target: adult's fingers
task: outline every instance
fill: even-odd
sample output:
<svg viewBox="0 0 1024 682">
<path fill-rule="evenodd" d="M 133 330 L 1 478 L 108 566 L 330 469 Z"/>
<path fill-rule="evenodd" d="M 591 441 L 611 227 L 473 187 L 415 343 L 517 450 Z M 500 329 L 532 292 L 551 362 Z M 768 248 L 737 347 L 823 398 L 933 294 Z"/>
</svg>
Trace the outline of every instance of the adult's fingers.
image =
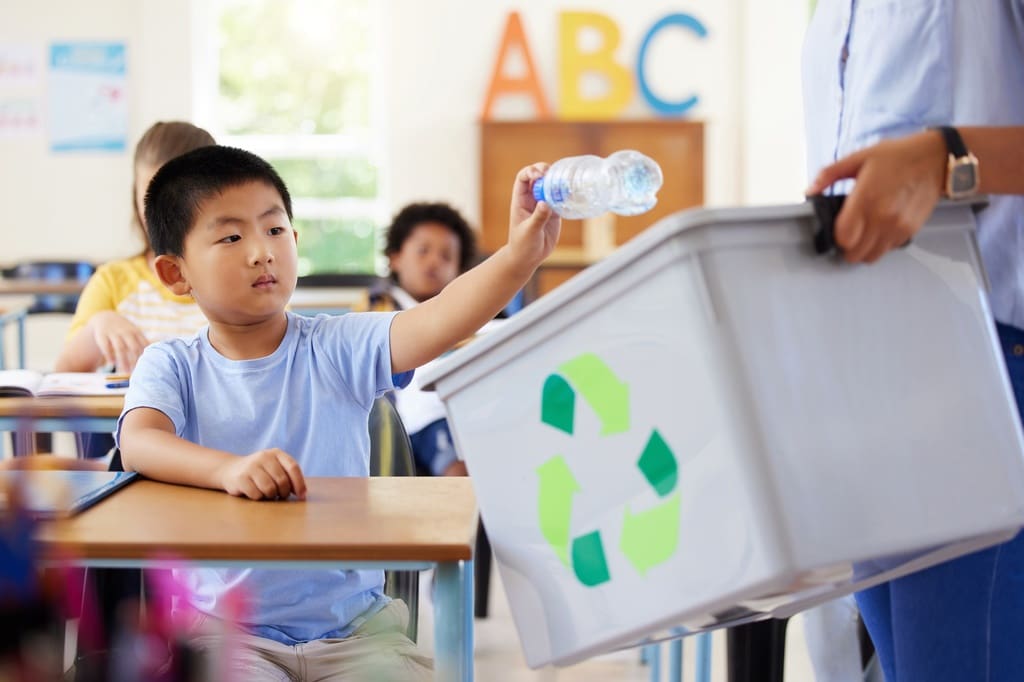
<svg viewBox="0 0 1024 682">
<path fill-rule="evenodd" d="M 851 255 L 861 247 L 868 227 L 865 213 L 855 189 L 855 191 L 846 201 L 835 220 L 834 227 L 835 241 L 847 259 L 852 260 Z"/>
<path fill-rule="evenodd" d="M 806 191 L 807 195 L 819 194 L 839 180 L 856 177 L 862 167 L 867 155 L 862 151 L 848 156 L 824 168 L 820 171 Z"/>
</svg>

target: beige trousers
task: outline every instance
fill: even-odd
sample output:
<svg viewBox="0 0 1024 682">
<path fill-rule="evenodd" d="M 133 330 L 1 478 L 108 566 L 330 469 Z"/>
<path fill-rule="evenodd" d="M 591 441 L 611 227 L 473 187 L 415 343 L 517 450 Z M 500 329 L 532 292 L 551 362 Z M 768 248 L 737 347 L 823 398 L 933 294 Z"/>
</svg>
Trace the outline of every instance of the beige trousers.
<svg viewBox="0 0 1024 682">
<path fill-rule="evenodd" d="M 204 679 L 240 682 L 269 680 L 292 681 L 399 682 L 428 682 L 433 679 L 432 659 L 421 652 L 405 633 L 409 617 L 408 608 L 402 600 L 393 600 L 347 638 L 317 640 L 292 646 L 279 643 L 269 639 L 235 631 L 218 630 L 218 621 L 209 618 L 198 624 L 190 641 L 195 648 L 208 654 Z"/>
</svg>

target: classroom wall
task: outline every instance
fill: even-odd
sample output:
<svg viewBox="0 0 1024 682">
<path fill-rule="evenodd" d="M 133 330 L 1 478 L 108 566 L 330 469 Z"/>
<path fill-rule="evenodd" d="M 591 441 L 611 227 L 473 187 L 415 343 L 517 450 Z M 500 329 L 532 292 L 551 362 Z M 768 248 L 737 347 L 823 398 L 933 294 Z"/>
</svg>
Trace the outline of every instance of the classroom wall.
<svg viewBox="0 0 1024 682">
<path fill-rule="evenodd" d="M 609 14 L 623 30 L 622 61 L 632 69 L 639 41 L 655 20 L 671 12 L 690 11 L 706 23 L 710 34 L 705 42 L 669 33 L 655 44 L 647 76 L 665 97 L 678 97 L 695 88 L 703 100 L 693 114 L 708 121 L 707 199 L 710 204 L 761 203 L 798 200 L 804 183 L 798 60 L 808 3 L 804 0 L 728 0 L 693 0 L 686 2 L 591 0 L 583 9 Z M 565 2 L 534 0 L 527 5 L 469 0 L 390 0 L 378 4 L 384 29 L 379 43 L 386 81 L 381 97 L 385 123 L 387 172 L 383 186 L 393 206 L 418 198 L 449 199 L 475 220 L 478 214 L 478 119 L 507 12 L 518 8 L 550 103 L 557 108 L 557 12 L 568 7 Z M 119 40 L 127 43 L 130 146 L 155 119 L 190 118 L 205 126 L 210 117 L 195 93 L 214 75 L 206 60 L 215 48 L 203 17 L 209 5 L 198 0 L 37 0 L 31 3 L 7 3 L 0 29 L 0 42 L 36 44 L 41 53 L 50 41 L 65 39 Z M 101 260 L 128 254 L 139 248 L 129 229 L 130 153 L 50 154 L 45 133 L 26 139 L 0 138 L 0 194 L 5 224 L 0 264 L 33 258 L 79 258 Z M 640 117 L 652 115 L 637 96 L 628 114 Z"/>
</svg>

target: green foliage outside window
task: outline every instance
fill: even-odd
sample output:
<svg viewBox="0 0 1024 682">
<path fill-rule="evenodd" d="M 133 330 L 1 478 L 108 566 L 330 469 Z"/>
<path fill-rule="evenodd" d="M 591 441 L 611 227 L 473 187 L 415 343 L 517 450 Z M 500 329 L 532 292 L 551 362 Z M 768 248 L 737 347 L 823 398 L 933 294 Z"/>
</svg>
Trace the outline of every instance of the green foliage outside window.
<svg viewBox="0 0 1024 682">
<path fill-rule="evenodd" d="M 377 196 L 377 168 L 366 158 L 355 157 L 350 158 L 280 159 L 271 159 L 272 164 L 285 181 L 291 194 L 297 197 L 331 198 L 348 197 L 371 199 Z"/>
<path fill-rule="evenodd" d="M 354 129 L 367 129 L 370 123 L 369 55 L 370 51 L 370 9 L 367 1 L 307 0 L 224 0 L 220 21 L 220 116 L 227 132 L 233 135 L 306 134 L 336 134 Z"/>
<path fill-rule="evenodd" d="M 234 136 L 286 137 L 328 135 L 367 140 L 371 131 L 371 63 L 372 9 L 368 0 L 221 0 L 219 17 L 220 55 L 218 113 L 224 132 Z M 285 180 L 293 199 L 357 199 L 372 203 L 379 195 L 378 167 L 356 143 L 337 155 L 267 152 L 252 148 L 270 161 Z M 343 272 L 374 272 L 378 257 L 377 224 L 365 215 L 337 215 L 338 209 L 327 208 L 328 215 L 296 215 L 295 226 L 299 234 L 300 274 Z M 369 212 L 365 205 L 355 210 L 362 214 Z"/>
<path fill-rule="evenodd" d="M 378 247 L 377 231 L 374 221 L 367 219 L 305 219 L 297 215 L 294 226 L 298 233 L 299 275 L 326 273 L 375 273 Z"/>
</svg>

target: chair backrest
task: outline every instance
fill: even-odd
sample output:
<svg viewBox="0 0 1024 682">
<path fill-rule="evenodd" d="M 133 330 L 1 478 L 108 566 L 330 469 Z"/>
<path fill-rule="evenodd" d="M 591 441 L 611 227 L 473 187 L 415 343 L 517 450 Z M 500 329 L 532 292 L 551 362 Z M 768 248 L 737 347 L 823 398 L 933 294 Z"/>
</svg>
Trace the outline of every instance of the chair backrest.
<svg viewBox="0 0 1024 682">
<path fill-rule="evenodd" d="M 410 440 L 394 405 L 387 396 L 375 400 L 369 416 L 368 427 L 370 438 L 370 476 L 415 476 L 415 467 Z M 415 571 L 385 571 L 385 594 L 390 597 L 404 600 L 409 610 L 409 622 L 406 633 L 412 641 L 416 642 L 418 631 L 418 613 L 419 573 Z"/>
<path fill-rule="evenodd" d="M 368 425 L 370 437 L 370 476 L 415 476 L 415 467 L 410 440 L 394 405 L 387 396 L 376 399 L 371 409 Z"/>
</svg>

